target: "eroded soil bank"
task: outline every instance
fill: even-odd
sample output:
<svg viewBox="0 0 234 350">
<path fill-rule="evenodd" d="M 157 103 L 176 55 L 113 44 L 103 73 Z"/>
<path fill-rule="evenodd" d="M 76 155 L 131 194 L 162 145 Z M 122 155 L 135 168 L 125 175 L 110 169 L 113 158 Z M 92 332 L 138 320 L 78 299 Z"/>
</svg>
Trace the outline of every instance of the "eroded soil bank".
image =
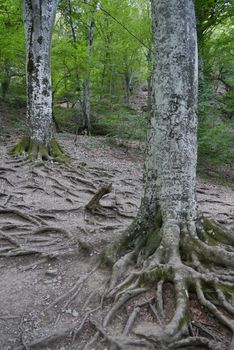
<svg viewBox="0 0 234 350">
<path fill-rule="evenodd" d="M 127 227 L 135 216 L 140 203 L 142 188 L 142 159 L 137 150 L 127 152 L 122 148 L 110 148 L 103 138 L 94 138 L 80 137 L 76 145 L 72 135 L 61 135 L 59 141 L 72 159 L 70 167 L 48 161 L 44 165 L 11 158 L 7 155 L 7 150 L 13 143 L 13 138 L 0 143 L 0 256 L 0 349 L 6 350 L 27 349 L 83 350 L 96 331 L 94 323 L 101 320 L 109 307 L 110 301 L 102 298 L 111 272 L 108 268 L 97 265 L 103 248 Z M 229 188 L 215 185 L 207 181 L 198 179 L 197 191 L 199 207 L 205 215 L 214 219 L 234 231 L 234 191 Z M 217 349 L 227 349 L 228 335 L 224 328 L 218 326 L 206 312 L 198 307 L 196 300 L 191 300 L 191 312 L 196 323 L 193 331 L 208 332 L 217 342 Z M 102 209 L 92 213 L 86 210 L 85 206 L 101 186 L 112 183 L 112 191 L 101 200 Z M 119 313 L 118 323 L 114 325 L 116 333 L 120 332 L 132 308 L 134 301 Z M 108 346 L 101 337 L 89 349 L 106 350 Z M 150 317 L 145 308 L 140 319 L 145 320 Z M 171 300 L 170 287 L 165 292 L 165 299 Z"/>
</svg>

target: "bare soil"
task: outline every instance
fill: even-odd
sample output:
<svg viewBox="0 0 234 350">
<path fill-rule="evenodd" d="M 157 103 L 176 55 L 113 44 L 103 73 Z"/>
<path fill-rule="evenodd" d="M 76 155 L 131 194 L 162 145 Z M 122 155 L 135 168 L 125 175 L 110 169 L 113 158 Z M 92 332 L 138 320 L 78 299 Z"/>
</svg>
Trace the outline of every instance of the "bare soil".
<svg viewBox="0 0 234 350">
<path fill-rule="evenodd" d="M 104 248 L 118 236 L 131 222 L 135 216 L 139 207 L 143 184 L 142 177 L 142 169 L 143 157 L 135 150 L 126 153 L 125 149 L 109 147 L 102 138 L 80 136 L 76 145 L 72 135 L 59 135 L 59 142 L 70 155 L 72 160 L 70 166 L 48 161 L 44 165 L 23 160 L 13 159 L 7 155 L 7 150 L 15 141 L 15 137 L 1 142 L 0 147 L 0 282 L 0 350 L 39 349 L 73 350 L 109 349 L 106 340 L 99 336 L 89 347 L 86 346 L 97 332 L 96 325 L 100 324 L 112 301 L 103 298 L 111 272 L 109 268 L 99 264 L 100 256 Z M 216 185 L 198 178 L 197 193 L 200 210 L 207 216 L 214 219 L 229 229 L 234 231 L 234 191 L 229 188 Z M 208 314 L 198 306 L 195 299 L 191 301 L 191 315 L 194 321 L 193 326 L 194 332 L 203 332 L 216 339 L 217 349 L 227 349 L 229 336 L 224 328 L 216 324 Z M 100 187 L 112 183 L 112 191 L 100 200 L 101 209 L 92 213 L 84 208 Z M 132 299 L 118 315 L 117 321 L 113 323 L 112 331 L 121 334 L 136 300 Z M 173 305 L 173 293 L 169 286 L 165 290 L 165 307 L 169 318 Z M 143 324 L 153 318 L 146 306 L 141 309 L 139 319 Z M 152 299 L 153 295 L 144 295 L 145 300 Z"/>
</svg>

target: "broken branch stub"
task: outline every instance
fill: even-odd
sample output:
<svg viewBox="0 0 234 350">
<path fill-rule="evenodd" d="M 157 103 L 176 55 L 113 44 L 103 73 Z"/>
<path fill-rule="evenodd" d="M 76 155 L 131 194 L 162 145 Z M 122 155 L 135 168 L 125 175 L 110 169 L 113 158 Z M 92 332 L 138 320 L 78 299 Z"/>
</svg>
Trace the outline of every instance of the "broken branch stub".
<svg viewBox="0 0 234 350">
<path fill-rule="evenodd" d="M 112 183 L 105 185 L 100 188 L 95 194 L 85 207 L 85 209 L 86 209 L 92 212 L 96 210 L 98 208 L 99 204 L 99 202 L 103 196 L 111 192 L 112 190 Z"/>
</svg>

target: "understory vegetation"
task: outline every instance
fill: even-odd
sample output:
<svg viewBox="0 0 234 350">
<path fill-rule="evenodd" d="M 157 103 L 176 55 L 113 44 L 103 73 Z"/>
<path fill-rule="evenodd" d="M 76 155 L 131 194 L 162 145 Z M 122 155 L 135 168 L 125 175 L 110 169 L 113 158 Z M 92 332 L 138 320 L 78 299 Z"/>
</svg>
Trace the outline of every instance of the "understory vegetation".
<svg viewBox="0 0 234 350">
<path fill-rule="evenodd" d="M 102 7 L 93 7 L 81 2 L 77 5 L 66 1 L 60 1 L 53 34 L 52 59 L 52 71 L 54 110 L 54 119 L 57 131 L 78 134 L 85 134 L 83 113 L 84 83 L 85 79 L 89 79 L 90 89 L 89 94 L 92 135 L 105 135 L 110 143 L 119 145 L 131 142 L 145 143 L 147 123 L 149 118 L 150 102 L 148 96 L 148 91 L 152 69 L 152 52 L 150 6 L 148 2 L 138 0 L 129 7 L 125 0 L 120 3 L 116 1 L 112 2 L 102 1 Z M 199 119 L 198 148 L 199 164 L 214 165 L 233 164 L 234 156 L 233 130 L 234 106 L 234 75 L 233 48 L 234 32 L 230 12 L 222 13 L 218 7 L 216 16 L 209 18 L 209 13 L 212 1 L 200 11 L 202 7 L 199 0 L 197 0 L 198 34 L 200 72 L 199 77 L 199 96 L 198 115 Z M 0 56 L 1 110 L 7 110 L 9 129 L 0 130 L 1 134 L 11 133 L 11 128 L 20 132 L 24 127 L 24 116 L 26 105 L 26 87 L 24 67 L 25 45 L 21 13 L 21 1 L 6 1 L 1 5 L 0 24 L 1 28 L 0 41 Z M 93 22 L 94 32 L 92 48 L 88 48 L 87 43 L 88 29 Z"/>
</svg>

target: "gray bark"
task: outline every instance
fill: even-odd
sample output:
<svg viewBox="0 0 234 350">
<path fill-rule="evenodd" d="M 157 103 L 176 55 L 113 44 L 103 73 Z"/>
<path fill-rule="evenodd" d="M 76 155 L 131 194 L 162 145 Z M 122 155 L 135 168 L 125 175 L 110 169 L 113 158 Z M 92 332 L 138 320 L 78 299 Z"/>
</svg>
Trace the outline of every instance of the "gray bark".
<svg viewBox="0 0 234 350">
<path fill-rule="evenodd" d="M 130 98 L 132 90 L 132 82 L 133 76 L 132 71 L 129 67 L 124 74 L 125 85 L 127 97 L 127 103 L 129 107 L 130 104 Z"/>
<path fill-rule="evenodd" d="M 88 35 L 87 40 L 88 60 L 88 68 L 87 73 L 84 79 L 83 86 L 83 127 L 87 132 L 88 135 L 91 135 L 90 111 L 90 62 L 91 58 L 93 41 L 95 24 L 94 20 L 92 20 L 89 27 Z"/>
<path fill-rule="evenodd" d="M 52 135 L 52 102 L 51 79 L 50 57 L 52 33 L 56 11 L 59 0 L 23 0 L 23 13 L 26 41 L 26 70 L 27 92 L 27 123 L 29 135 L 33 142 L 47 146 L 49 145 Z"/>
<path fill-rule="evenodd" d="M 146 59 L 147 59 L 148 69 L 147 86 L 148 90 L 147 103 L 148 110 L 150 113 L 151 109 L 152 101 L 151 102 L 152 90 L 152 67 L 152 54 L 151 50 L 147 50 Z"/>
<path fill-rule="evenodd" d="M 164 224 L 173 222 L 181 224 L 196 221 L 197 213 L 197 206 L 195 190 L 197 151 L 197 141 L 196 137 L 197 127 L 197 118 L 196 114 L 197 96 L 198 63 L 197 54 L 197 41 L 193 0 L 152 0 L 152 16 L 154 23 L 154 31 L 153 35 L 155 63 L 152 85 L 152 110 L 148 133 L 148 146 L 145 167 L 145 191 L 140 211 L 136 222 L 147 231 L 154 224 L 156 215 L 160 208 Z"/>
<path fill-rule="evenodd" d="M 83 84 L 83 100 L 82 104 L 83 114 L 83 125 L 82 129 L 86 131 L 88 135 L 91 135 L 91 131 L 90 114 L 90 79 L 89 75 L 85 77 Z"/>
</svg>

